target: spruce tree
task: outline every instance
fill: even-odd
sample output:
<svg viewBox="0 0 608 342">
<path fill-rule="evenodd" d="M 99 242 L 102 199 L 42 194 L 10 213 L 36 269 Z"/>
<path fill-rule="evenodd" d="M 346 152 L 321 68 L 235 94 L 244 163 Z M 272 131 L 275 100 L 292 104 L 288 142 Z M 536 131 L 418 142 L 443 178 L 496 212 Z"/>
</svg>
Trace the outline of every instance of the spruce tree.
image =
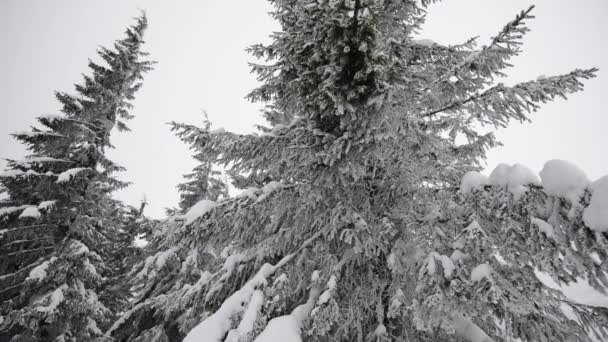
<svg viewBox="0 0 608 342">
<path fill-rule="evenodd" d="M 102 291 L 99 296 L 102 302 L 111 309 L 113 314 L 123 312 L 130 307 L 130 304 L 134 297 L 127 277 L 137 263 L 146 256 L 145 249 L 147 243 L 158 222 L 145 216 L 144 211 L 148 201 L 144 198 L 138 208 L 118 202 L 116 208 L 110 216 L 113 224 L 116 228 L 109 237 L 111 247 L 108 253 L 108 257 L 105 261 L 108 270 Z"/>
<path fill-rule="evenodd" d="M 0 182 L 7 189 L 10 200 L 0 203 L 0 241 L 2 257 L 0 263 L 0 300 L 2 304 L 0 324 L 0 339 L 15 341 L 87 341 L 100 337 L 102 328 L 113 315 L 112 310 L 99 301 L 98 294 L 112 269 L 105 262 L 112 251 L 112 237 L 120 227 L 112 216 L 121 204 L 111 197 L 111 193 L 128 185 L 114 177 L 114 173 L 124 169 L 105 157 L 106 148 L 111 148 L 110 135 L 113 128 L 123 131 L 129 129 L 124 122 L 132 117 L 129 112 L 134 95 L 140 87 L 143 74 L 151 69 L 151 62 L 141 59 L 147 55 L 140 50 L 143 43 L 142 35 L 147 26 L 147 18 L 142 14 L 126 32 L 126 37 L 114 43 L 114 49 L 101 48 L 98 52 L 104 63 L 88 62 L 93 74 L 84 77 L 84 82 L 75 86 L 77 95 L 57 92 L 56 96 L 61 105 L 61 115 L 39 116 L 38 121 L 42 128 L 32 127 L 30 131 L 14 134 L 15 138 L 26 145 L 30 153 L 24 160 L 7 160 L 8 169 L 0 175 Z"/>
<path fill-rule="evenodd" d="M 148 236 L 151 242 L 147 249 L 149 254 L 144 261 L 134 266 L 132 272 L 127 276 L 125 285 L 134 295 L 130 309 L 118 319 L 105 335 L 119 341 L 178 341 L 186 334 L 180 322 L 182 317 L 188 317 L 187 310 L 197 301 L 196 296 L 201 293 L 196 281 L 204 276 L 204 271 L 220 252 L 209 246 L 200 246 L 199 242 L 191 236 L 180 236 L 180 227 L 194 219 L 211 204 L 228 196 L 227 186 L 219 176 L 220 172 L 212 169 L 212 165 L 204 152 L 201 142 L 208 140 L 208 136 L 215 133 L 210 131 L 210 123 L 206 118 L 202 127 L 171 122 L 171 130 L 176 132 L 177 136 L 194 150 L 194 157 L 198 163 L 190 174 L 185 175 L 186 181 L 178 186 L 180 197 L 180 209 L 173 212 L 170 218 L 160 224 L 156 224 Z M 189 326 L 197 322 L 190 322 Z"/>
<path fill-rule="evenodd" d="M 171 130 L 176 132 L 177 136 L 184 142 L 190 145 L 190 148 L 195 151 L 193 157 L 197 164 L 191 172 L 183 176 L 187 180 L 177 186 L 180 196 L 179 206 L 182 211 L 186 211 L 202 199 L 208 199 L 214 201 L 228 196 L 228 190 L 226 185 L 221 179 L 221 172 L 212 168 L 213 166 L 210 160 L 202 150 L 198 150 L 200 140 L 205 140 L 207 135 L 211 134 L 209 121 L 205 113 L 204 127 L 200 128 L 195 126 L 171 122 Z"/>
<path fill-rule="evenodd" d="M 476 39 L 450 46 L 414 38 L 423 23 L 429 1 L 363 0 L 271 0 L 281 28 L 269 46 L 255 45 L 249 50 L 267 63 L 252 65 L 262 84 L 250 94 L 250 100 L 270 103 L 265 115 L 271 125 L 259 134 L 236 134 L 225 131 L 200 136 L 195 127 L 182 126 L 194 136 L 205 137 L 196 142 L 211 164 L 225 165 L 242 192 L 239 196 L 219 201 L 201 200 L 180 219 L 170 218 L 158 232 L 166 237 L 154 255 L 137 267 L 140 286 L 150 289 L 164 288 L 158 295 L 144 295 L 107 333 L 123 341 L 257 341 L 579 341 L 608 338 L 608 309 L 573 303 L 558 290 L 543 285 L 536 275 L 544 272 L 563 285 L 584 278 L 596 289 L 603 292 L 608 284 L 608 217 L 608 183 L 604 178 L 591 184 L 576 167 L 561 161 L 548 161 L 539 178 L 523 166 L 500 165 L 488 178 L 478 173 L 487 150 L 498 143 L 491 131 L 515 121 L 527 121 L 541 104 L 583 89 L 582 80 L 594 77 L 597 69 L 577 69 L 569 73 L 511 85 L 493 82 L 504 74 L 511 58 L 519 54 L 532 8 L 520 13 L 487 44 L 478 48 Z"/>
</svg>

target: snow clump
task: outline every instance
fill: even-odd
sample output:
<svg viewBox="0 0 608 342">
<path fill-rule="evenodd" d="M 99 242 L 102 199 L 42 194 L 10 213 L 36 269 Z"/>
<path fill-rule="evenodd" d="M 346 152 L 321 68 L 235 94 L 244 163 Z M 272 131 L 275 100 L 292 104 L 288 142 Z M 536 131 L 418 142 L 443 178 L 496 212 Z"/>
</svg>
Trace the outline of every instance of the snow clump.
<svg viewBox="0 0 608 342">
<path fill-rule="evenodd" d="M 583 222 L 591 229 L 598 232 L 608 232 L 608 175 L 607 175 L 594 182 L 590 188 L 592 195 L 589 206 L 583 211 Z"/>
<path fill-rule="evenodd" d="M 489 184 L 489 180 L 487 176 L 475 171 L 469 171 L 463 176 L 460 188 L 460 191 L 464 194 L 469 193 L 476 189 L 479 189 L 488 184 Z"/>
<path fill-rule="evenodd" d="M 513 194 L 516 199 L 520 198 L 528 189 L 526 185 L 531 184 L 540 184 L 538 177 L 528 168 L 520 164 L 515 164 L 511 166 L 506 164 L 500 164 L 491 172 L 489 182 L 494 185 L 506 186 L 509 191 Z"/>
<path fill-rule="evenodd" d="M 547 194 L 565 198 L 571 201 L 572 204 L 577 203 L 584 190 L 589 184 L 589 180 L 583 171 L 575 165 L 567 161 L 555 159 L 548 161 L 540 172 L 540 176 L 542 181 L 542 185 Z"/>
</svg>

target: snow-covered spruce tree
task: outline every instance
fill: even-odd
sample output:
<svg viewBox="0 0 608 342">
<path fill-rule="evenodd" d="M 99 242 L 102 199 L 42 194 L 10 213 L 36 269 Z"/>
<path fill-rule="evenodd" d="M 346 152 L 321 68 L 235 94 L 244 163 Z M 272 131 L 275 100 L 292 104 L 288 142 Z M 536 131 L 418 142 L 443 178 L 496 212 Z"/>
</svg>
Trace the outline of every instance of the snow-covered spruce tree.
<svg viewBox="0 0 608 342">
<path fill-rule="evenodd" d="M 142 35 L 148 23 L 143 14 L 126 32 L 126 37 L 114 43 L 114 49 L 100 48 L 99 53 L 105 64 L 89 63 L 93 75 L 84 77 L 83 84 L 76 85 L 76 95 L 55 93 L 62 106 L 60 115 L 42 116 L 37 119 L 43 128 L 32 127 L 31 131 L 14 134 L 15 138 L 27 145 L 30 155 L 23 160 L 7 160 L 8 169 L 0 175 L 0 181 L 11 197 L 0 206 L 0 245 L 2 256 L 0 263 L 0 340 L 23 341 L 87 341 L 101 336 L 101 329 L 112 316 L 112 311 L 97 299 L 106 277 L 113 271 L 105 262 L 115 250 L 111 240 L 120 227 L 111 216 L 123 205 L 110 197 L 111 193 L 128 185 L 114 178 L 113 174 L 124 169 L 105 157 L 105 150 L 112 147 L 109 139 L 112 129 L 127 130 L 124 121 L 131 118 L 129 111 L 135 93 L 140 87 L 143 74 L 151 69 L 151 62 L 142 59 L 146 54 L 140 50 L 143 43 Z"/>
<path fill-rule="evenodd" d="M 125 277 L 131 291 L 135 296 L 132 301 L 132 308 L 122 315 L 106 334 L 120 341 L 171 341 L 180 340 L 186 332 L 182 327 L 181 317 L 188 311 L 192 297 L 200 293 L 199 287 L 195 284 L 197 279 L 204 278 L 204 270 L 210 267 L 217 256 L 216 250 L 203 247 L 194 236 L 179 236 L 179 230 L 184 223 L 189 224 L 217 200 L 227 197 L 227 186 L 219 176 L 219 172 L 215 171 L 203 151 L 201 142 L 208 140 L 210 123 L 205 119 L 203 128 L 171 122 L 172 129 L 182 141 L 190 145 L 194 152 L 194 157 L 198 163 L 191 174 L 186 175 L 187 182 L 179 185 L 181 214 L 175 212 L 170 219 L 157 226 L 148 236 L 151 242 L 147 249 L 149 256 L 141 263 L 135 266 L 129 276 Z M 186 324 L 189 328 L 198 322 L 190 322 Z"/>
<path fill-rule="evenodd" d="M 194 205 L 181 223 L 171 218 L 163 227 L 166 239 L 154 257 L 139 266 L 144 285 L 150 288 L 168 285 L 172 288 L 159 296 L 143 298 L 117 322 L 109 333 L 122 341 L 251 341 L 510 341 L 587 341 L 607 325 L 607 310 L 571 303 L 560 292 L 543 285 L 534 274 L 541 271 L 566 284 L 582 277 L 600 291 L 607 285 L 607 272 L 608 189 L 604 178 L 591 184 L 567 163 L 556 161 L 548 162 L 539 180 L 522 166 L 500 166 L 488 180 L 477 173 L 488 149 L 498 144 L 491 130 L 515 120 L 523 121 L 543 103 L 582 89 L 581 80 L 593 77 L 596 69 L 582 70 L 509 86 L 493 83 L 509 66 L 509 59 L 518 54 L 531 10 L 523 11 L 487 44 L 478 49 L 475 38 L 460 45 L 446 46 L 413 38 L 422 25 L 429 1 L 395 0 L 274 0 L 274 16 L 282 26 L 269 46 L 256 45 L 250 49 L 254 56 L 268 60 L 266 65 L 252 65 L 263 84 L 249 95 L 252 100 L 271 103 L 265 115 L 272 126 L 261 134 L 241 135 L 218 131 L 197 142 L 211 163 L 225 164 L 244 190 L 240 196 L 216 202 L 205 200 Z M 189 254 L 175 253 L 189 247 Z"/>
<path fill-rule="evenodd" d="M 204 152 L 197 150 L 199 140 L 206 139 L 206 136 L 210 134 L 210 124 L 205 113 L 204 125 L 202 129 L 195 126 L 171 122 L 171 130 L 176 132 L 177 136 L 184 142 L 188 144 L 195 152 L 193 156 L 197 163 L 192 172 L 183 176 L 187 180 L 177 186 L 180 194 L 180 199 L 179 206 L 182 211 L 186 211 L 201 200 L 204 199 L 215 201 L 228 196 L 228 190 L 226 185 L 221 178 L 221 172 L 217 170 L 213 170 L 211 162 Z"/>
<path fill-rule="evenodd" d="M 110 241 L 112 248 L 104 264 L 109 268 L 108 275 L 104 283 L 103 290 L 99 295 L 102 302 L 111 309 L 113 313 L 123 312 L 130 307 L 130 303 L 133 299 L 130 282 L 126 276 L 132 271 L 133 266 L 139 263 L 146 255 L 143 249 L 146 246 L 147 238 L 153 231 L 158 223 L 158 221 L 149 218 L 144 215 L 144 209 L 148 202 L 144 199 L 140 204 L 139 208 L 122 204 L 111 214 L 112 223 L 118 227 L 110 237 Z"/>
</svg>

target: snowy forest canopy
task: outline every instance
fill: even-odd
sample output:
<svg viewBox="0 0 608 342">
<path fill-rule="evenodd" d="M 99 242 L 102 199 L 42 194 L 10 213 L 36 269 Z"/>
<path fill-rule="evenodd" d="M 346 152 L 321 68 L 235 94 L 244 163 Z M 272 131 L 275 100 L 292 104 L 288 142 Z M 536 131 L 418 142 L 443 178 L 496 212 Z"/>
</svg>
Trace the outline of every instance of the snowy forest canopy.
<svg viewBox="0 0 608 342">
<path fill-rule="evenodd" d="M 143 13 L 112 47 L 98 50 L 102 62 L 89 62 L 90 71 L 72 94 L 56 92 L 62 114 L 40 116 L 36 127 L 12 135 L 28 147 L 29 154 L 22 160 L 7 160 L 7 169 L 0 174 L 0 191 L 8 195 L 0 200 L 0 341 L 186 341 L 190 342 L 347 341 L 608 341 L 608 176 L 592 181 L 577 166 L 562 160 L 549 160 L 538 176 L 524 166 L 500 164 L 488 177 L 479 172 L 487 150 L 499 144 L 492 132 L 514 121 L 524 121 L 544 103 L 583 90 L 583 81 L 596 76 L 597 69 L 576 69 L 571 72 L 512 85 L 497 82 L 521 48 L 533 8 L 522 11 L 483 46 L 474 38 L 453 46 L 415 38 L 424 24 L 430 0 L 272 0 L 274 17 L 281 26 L 268 45 L 253 45 L 248 50 L 260 63 L 250 65 L 261 83 L 247 98 L 267 105 L 262 114 L 268 123 L 250 135 L 211 129 L 207 119 L 201 127 L 171 121 L 171 130 L 190 148 L 197 165 L 179 186 L 180 207 L 167 209 L 168 219 L 154 220 L 144 216 L 145 201 L 136 209 L 113 198 L 112 193 L 129 185 L 114 176 L 124 169 L 106 156 L 114 131 L 128 131 L 133 99 L 154 64 L 143 49 L 147 18 Z"/>
</svg>

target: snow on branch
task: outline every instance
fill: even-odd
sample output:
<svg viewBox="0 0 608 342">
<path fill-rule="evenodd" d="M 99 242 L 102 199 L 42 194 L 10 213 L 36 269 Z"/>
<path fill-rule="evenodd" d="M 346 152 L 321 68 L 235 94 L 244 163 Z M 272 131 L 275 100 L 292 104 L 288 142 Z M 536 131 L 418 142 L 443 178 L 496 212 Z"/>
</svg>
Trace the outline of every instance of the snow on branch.
<svg viewBox="0 0 608 342">
<path fill-rule="evenodd" d="M 529 30 L 525 25 L 525 20 L 535 18 L 530 14 L 535 6 L 532 6 L 517 15 L 515 19 L 507 24 L 492 40 L 488 46 L 484 46 L 480 51 L 472 51 L 463 61 L 452 68 L 447 72 L 431 83 L 431 86 L 447 81 L 452 76 L 465 69 L 469 69 L 473 63 L 484 63 L 484 60 L 490 61 L 495 60 L 496 64 L 490 68 L 490 73 L 495 72 L 507 65 L 503 62 L 510 57 L 519 54 L 519 45 L 522 45 L 521 38 Z M 492 54 L 499 56 L 498 60 L 492 59 Z"/>
<path fill-rule="evenodd" d="M 301 251 L 313 243 L 321 234 L 317 233 L 303 243 L 296 251 L 283 257 L 276 265 L 264 264 L 259 270 L 242 288 L 235 292 L 223 302 L 219 309 L 189 332 L 183 341 L 186 342 L 222 342 L 223 337 L 229 332 L 232 327 L 232 317 L 245 310 L 245 306 L 249 304 L 255 291 L 266 285 L 267 279 L 279 269 L 289 262 Z"/>
<path fill-rule="evenodd" d="M 421 114 L 423 118 L 433 116 L 437 114 L 458 111 L 465 111 L 482 122 L 488 122 L 496 126 L 505 126 L 510 118 L 522 121 L 529 120 L 525 114 L 539 109 L 539 103 L 545 103 L 559 97 L 566 98 L 567 93 L 573 93 L 583 89 L 583 85 L 579 80 L 593 78 L 598 70 L 594 68 L 583 70 L 577 69 L 567 74 L 520 83 L 512 87 L 499 84 L 483 92 L 474 94 L 463 100 L 457 100 L 437 109 Z"/>
<path fill-rule="evenodd" d="M 40 281 L 44 279 L 47 275 L 47 270 L 51 264 L 57 260 L 57 258 L 55 257 L 51 257 L 50 259 L 45 261 L 32 269 L 29 274 L 26 280 L 31 280 Z"/>
<path fill-rule="evenodd" d="M 19 217 L 20 218 L 33 218 L 35 219 L 40 218 L 41 214 L 37 207 L 33 206 L 29 206 L 23 210 Z"/>
<path fill-rule="evenodd" d="M 75 168 L 69 169 L 65 171 L 58 175 L 57 183 L 64 183 L 69 181 L 73 178 L 75 178 L 77 174 L 86 170 L 90 170 L 90 168 L 82 167 L 78 168 Z"/>
<path fill-rule="evenodd" d="M 580 197 L 583 193 L 585 189 L 590 183 L 585 173 L 575 165 L 567 161 L 557 159 L 546 162 L 543 168 L 540 172 L 543 187 L 546 193 L 550 195 L 566 198 L 572 203 L 577 203 Z"/>
<path fill-rule="evenodd" d="M 206 199 L 201 200 L 194 205 L 183 215 L 174 217 L 177 221 L 183 221 L 186 226 L 191 224 L 220 206 L 224 206 L 240 199 L 245 198 L 250 199 L 255 204 L 261 202 L 273 193 L 277 191 L 295 186 L 294 184 L 289 185 L 276 181 L 271 181 L 261 188 L 250 187 L 250 188 L 244 190 L 235 197 L 218 202 L 213 201 Z"/>
<path fill-rule="evenodd" d="M 184 225 L 189 225 L 219 205 L 219 204 L 215 202 L 210 200 L 205 199 L 200 201 L 190 208 L 182 217 L 185 221 Z"/>
<path fill-rule="evenodd" d="M 270 320 L 265 328 L 253 342 L 273 342 L 277 341 L 288 342 L 302 342 L 301 335 L 302 324 L 305 318 L 309 315 L 320 292 L 318 286 L 314 285 L 310 290 L 307 302 L 298 306 L 288 315 L 277 317 Z"/>
<path fill-rule="evenodd" d="M 21 138 L 32 138 L 44 136 L 47 137 L 58 137 L 65 138 L 66 136 L 50 131 L 46 131 L 35 130 L 31 131 L 27 131 L 19 132 L 12 134 L 14 137 Z"/>
<path fill-rule="evenodd" d="M 16 206 L 6 207 L 0 208 L 0 218 L 4 217 L 3 216 L 11 214 L 15 212 L 21 211 L 34 206 L 28 205 L 24 205 L 20 206 Z"/>
<path fill-rule="evenodd" d="M 42 299 L 38 300 L 38 303 L 43 302 L 47 302 L 47 305 L 43 306 L 39 306 L 36 308 L 38 312 L 50 313 L 56 310 L 59 305 L 65 300 L 64 291 L 68 289 L 67 283 L 63 285 L 51 292 L 45 295 Z"/>
<path fill-rule="evenodd" d="M 589 205 L 584 211 L 583 216 L 584 223 L 593 230 L 599 232 L 608 232 L 608 176 L 604 176 L 591 185 L 592 196 Z"/>
<path fill-rule="evenodd" d="M 264 293 L 260 290 L 255 290 L 252 295 L 248 305 L 238 326 L 236 329 L 232 329 L 228 334 L 224 342 L 239 342 L 252 332 L 254 328 L 254 324 L 258 317 L 261 308 L 264 302 Z"/>
</svg>

